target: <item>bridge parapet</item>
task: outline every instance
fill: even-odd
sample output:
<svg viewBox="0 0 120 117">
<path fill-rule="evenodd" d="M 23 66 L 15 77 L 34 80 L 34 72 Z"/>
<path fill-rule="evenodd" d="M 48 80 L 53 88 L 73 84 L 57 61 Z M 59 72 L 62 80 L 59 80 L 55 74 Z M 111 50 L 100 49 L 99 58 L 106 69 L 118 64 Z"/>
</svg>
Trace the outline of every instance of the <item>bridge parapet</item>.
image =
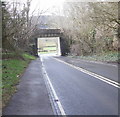
<svg viewBox="0 0 120 117">
<path fill-rule="evenodd" d="M 37 36 L 40 37 L 60 37 L 61 35 L 62 34 L 60 29 L 39 29 L 37 33 L 38 33 Z"/>
</svg>

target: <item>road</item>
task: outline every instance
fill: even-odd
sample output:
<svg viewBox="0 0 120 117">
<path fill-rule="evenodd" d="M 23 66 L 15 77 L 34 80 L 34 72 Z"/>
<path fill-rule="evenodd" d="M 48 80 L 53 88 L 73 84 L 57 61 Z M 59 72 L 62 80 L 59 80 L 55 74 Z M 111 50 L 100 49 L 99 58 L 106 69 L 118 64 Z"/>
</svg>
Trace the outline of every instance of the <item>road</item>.
<svg viewBox="0 0 120 117">
<path fill-rule="evenodd" d="M 117 115 L 118 113 L 118 88 L 115 87 L 107 83 L 95 78 L 94 77 L 80 71 L 70 66 L 58 61 L 52 57 L 48 56 L 42 56 L 43 64 L 51 82 L 59 99 L 64 110 L 67 115 Z M 103 70 L 107 69 L 106 68 L 103 64 L 102 69 Z M 100 69 L 98 66 L 98 71 L 96 67 L 97 74 L 99 70 Z M 112 67 L 114 66 L 110 66 L 108 67 Z M 93 65 L 94 67 L 94 62 Z"/>
<path fill-rule="evenodd" d="M 118 81 L 118 65 L 116 64 L 109 64 L 100 62 L 90 61 L 92 62 L 89 61 L 78 59 L 67 57 L 59 57 L 60 59 L 68 62 L 74 65 L 85 69 L 89 71 L 91 71 L 103 76 L 115 81 Z"/>
</svg>

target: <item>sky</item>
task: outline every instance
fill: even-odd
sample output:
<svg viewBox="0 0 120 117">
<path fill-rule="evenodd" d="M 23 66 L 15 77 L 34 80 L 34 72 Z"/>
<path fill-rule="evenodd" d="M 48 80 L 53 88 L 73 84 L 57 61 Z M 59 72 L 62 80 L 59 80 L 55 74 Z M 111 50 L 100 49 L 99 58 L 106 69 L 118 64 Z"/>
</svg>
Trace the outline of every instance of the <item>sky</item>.
<svg viewBox="0 0 120 117">
<path fill-rule="evenodd" d="M 62 8 L 64 7 L 62 7 L 65 1 L 66 2 L 98 2 L 100 1 L 105 2 L 106 1 L 111 2 L 109 1 L 114 2 L 120 1 L 118 0 L 28 0 L 30 1 L 31 1 L 30 14 L 30 16 L 33 12 L 35 16 L 36 15 L 37 15 L 42 12 L 42 14 L 46 15 L 55 14 L 56 14 L 56 10 L 58 14 L 58 15 L 62 15 Z M 10 2 L 15 1 L 23 3 L 24 1 L 24 4 L 27 0 L 3 0 L 5 1 L 9 1 Z"/>
<path fill-rule="evenodd" d="M 34 10 L 34 15 L 37 15 L 39 11 L 40 13 L 41 11 L 45 14 L 50 14 L 54 13 L 56 9 L 59 10 L 57 9 L 62 10 L 62 7 L 65 0 L 28 0 L 30 1 L 31 1 L 30 14 L 32 14 Z M 16 1 L 21 3 L 25 3 L 27 0 L 2 0 L 5 1 L 11 2 L 15 1 L 16 3 Z"/>
<path fill-rule="evenodd" d="M 62 10 L 64 2 L 101 2 L 99 1 L 104 2 L 117 2 L 120 0 L 32 0 L 31 5 L 31 11 L 36 10 L 36 12 L 39 8 L 39 11 L 43 11 L 41 10 L 46 11 L 45 14 L 49 14 L 54 13 L 57 11 L 58 14 L 59 12 L 59 15 L 62 15 Z"/>
<path fill-rule="evenodd" d="M 32 0 L 31 5 L 31 11 L 37 10 L 36 11 L 39 9 L 39 11 L 42 11 L 46 13 L 44 14 L 50 14 L 56 11 L 54 10 L 57 9 L 61 10 L 62 8 L 62 6 L 64 2 L 64 0 Z"/>
</svg>

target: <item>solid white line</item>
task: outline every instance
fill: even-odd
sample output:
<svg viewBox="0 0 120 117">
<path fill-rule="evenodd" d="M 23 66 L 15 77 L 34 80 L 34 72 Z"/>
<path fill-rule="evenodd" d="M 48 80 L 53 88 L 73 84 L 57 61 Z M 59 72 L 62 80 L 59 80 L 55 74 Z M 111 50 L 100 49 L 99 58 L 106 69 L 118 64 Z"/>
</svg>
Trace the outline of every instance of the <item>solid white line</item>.
<svg viewBox="0 0 120 117">
<path fill-rule="evenodd" d="M 56 60 L 63 63 L 68 65 L 82 72 L 94 77 L 95 78 L 96 78 L 109 84 L 117 88 L 120 88 L 120 83 L 114 81 L 109 79 L 109 78 L 104 77 L 95 73 L 89 71 L 79 67 L 77 67 L 73 65 L 68 63 L 56 58 L 53 58 Z"/>
<path fill-rule="evenodd" d="M 53 93 L 55 99 L 58 100 L 57 103 L 61 113 L 61 115 L 66 115 L 64 110 L 58 97 L 56 93 L 50 80 L 47 74 L 45 75 L 48 77 L 46 77 L 49 84 Z"/>
<path fill-rule="evenodd" d="M 41 56 L 40 60 L 41 60 L 44 73 L 44 74 L 46 77 L 45 78 L 47 82 L 47 86 L 48 84 L 53 94 L 55 100 L 53 101 L 58 100 L 56 102 L 60 111 L 61 115 L 65 115 L 63 116 L 66 117 L 66 113 L 65 112 L 59 99 L 54 89 L 49 77 L 47 73 L 43 64 L 43 58 Z"/>
</svg>

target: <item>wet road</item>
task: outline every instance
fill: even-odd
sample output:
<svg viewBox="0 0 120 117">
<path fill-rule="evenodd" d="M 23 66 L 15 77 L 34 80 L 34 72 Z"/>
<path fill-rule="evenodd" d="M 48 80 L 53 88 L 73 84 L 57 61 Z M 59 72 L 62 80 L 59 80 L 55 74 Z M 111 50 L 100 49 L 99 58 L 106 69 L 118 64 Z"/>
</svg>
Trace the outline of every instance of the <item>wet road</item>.
<svg viewBox="0 0 120 117">
<path fill-rule="evenodd" d="M 52 57 L 42 57 L 43 59 L 43 63 L 44 65 L 51 82 L 57 94 L 65 112 L 68 115 L 117 115 L 118 113 L 118 88 L 117 88 L 98 79 L 96 79 L 89 75 L 84 73 L 56 60 Z M 105 69 L 103 64 L 102 69 L 102 70 Z M 98 73 L 99 71 L 100 70 L 97 71 L 97 67 L 96 70 Z"/>
</svg>

